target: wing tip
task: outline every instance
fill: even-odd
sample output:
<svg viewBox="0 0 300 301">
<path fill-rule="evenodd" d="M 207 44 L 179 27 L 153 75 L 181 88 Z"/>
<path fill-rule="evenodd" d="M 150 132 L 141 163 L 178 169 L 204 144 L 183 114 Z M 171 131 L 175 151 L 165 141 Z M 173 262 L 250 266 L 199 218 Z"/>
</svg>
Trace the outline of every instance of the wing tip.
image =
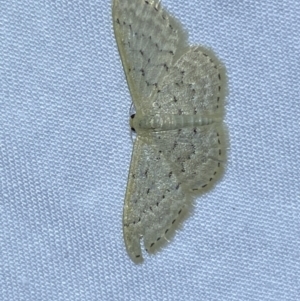
<svg viewBox="0 0 300 301">
<path fill-rule="evenodd" d="M 133 229 L 130 228 L 132 227 L 124 227 L 124 238 L 127 252 L 129 256 L 134 263 L 142 263 L 143 261 L 142 251 L 141 250 L 140 239 L 137 234 L 134 233 Z"/>
<path fill-rule="evenodd" d="M 169 224 L 165 228 L 161 229 L 161 233 L 159 236 L 156 231 L 157 238 L 153 239 L 152 234 L 147 235 L 147 230 L 144 234 L 143 238 L 142 238 L 145 251 L 150 255 L 156 254 L 158 252 L 163 248 L 168 245 L 175 235 L 177 231 L 181 229 L 184 220 L 186 220 L 193 210 L 193 206 L 194 198 L 189 197 L 183 206 L 178 210 L 177 214 Z M 127 252 L 130 258 L 135 264 L 139 264 L 143 263 L 144 259 L 142 255 L 141 244 L 141 240 L 140 236 L 136 233 L 130 227 L 124 227 L 124 238 Z"/>
</svg>

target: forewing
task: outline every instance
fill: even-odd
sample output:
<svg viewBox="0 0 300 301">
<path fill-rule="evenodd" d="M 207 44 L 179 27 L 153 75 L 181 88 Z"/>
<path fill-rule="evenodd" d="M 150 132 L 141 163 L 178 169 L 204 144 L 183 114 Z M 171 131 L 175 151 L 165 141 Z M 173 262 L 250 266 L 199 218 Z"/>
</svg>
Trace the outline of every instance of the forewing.
<svg viewBox="0 0 300 301">
<path fill-rule="evenodd" d="M 160 132 L 156 132 L 152 134 L 154 140 L 157 147 L 162 149 L 164 156 L 167 160 L 179 184 L 186 193 L 197 194 L 201 192 L 201 190 L 209 188 L 222 173 L 222 168 L 225 158 L 225 147 L 224 131 L 222 123 L 212 123 L 214 124 L 204 125 L 199 127 L 178 129 L 169 131 Z"/>
<path fill-rule="evenodd" d="M 173 67 L 169 68 L 168 74 L 165 77 L 159 88 L 160 90 L 155 101 L 155 108 L 161 113 L 190 115 L 193 114 L 201 114 L 212 117 L 221 115 L 223 110 L 223 102 L 226 90 L 226 86 L 225 69 L 211 51 L 199 46 L 193 46 L 188 49 L 175 63 Z"/>
<path fill-rule="evenodd" d="M 177 50 L 178 44 L 183 45 L 185 40 L 182 35 L 180 29 L 174 19 L 164 12 L 156 0 L 138 0 L 134 1 L 130 0 L 114 0 L 113 7 L 113 18 L 115 35 L 132 98 L 137 110 L 147 113 L 152 109 L 153 101 L 149 101 L 157 96 L 159 92 L 159 86 L 163 79 L 167 74 Z"/>
<path fill-rule="evenodd" d="M 143 236 L 145 248 L 149 252 L 154 252 L 162 243 L 166 234 L 173 230 L 179 219 L 185 211 L 186 207 L 190 200 L 190 196 L 183 191 L 175 174 L 170 164 L 166 159 L 163 152 L 158 145 L 153 145 L 153 140 L 149 137 L 142 137 L 138 136 L 135 142 L 132 157 L 125 200 L 123 217 L 124 229 L 124 237 L 127 250 L 131 259 L 135 262 L 142 262 L 142 256 L 140 244 L 140 240 Z"/>
</svg>

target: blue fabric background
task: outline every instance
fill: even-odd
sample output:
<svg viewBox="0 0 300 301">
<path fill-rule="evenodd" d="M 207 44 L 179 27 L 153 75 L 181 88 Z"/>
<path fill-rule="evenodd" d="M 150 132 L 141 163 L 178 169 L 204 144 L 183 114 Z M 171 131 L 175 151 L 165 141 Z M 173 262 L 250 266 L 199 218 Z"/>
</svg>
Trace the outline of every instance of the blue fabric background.
<svg viewBox="0 0 300 301">
<path fill-rule="evenodd" d="M 125 250 L 122 234 L 122 210 L 132 147 L 128 121 L 131 101 L 113 34 L 111 15 L 111 1 L 75 1 L 1 0 L 0 7 L 0 219 L 0 301 L 31 300 L 79 301 L 104 300 L 222 300 L 231 301 L 300 300 L 300 191 L 299 176 L 300 154 L 300 56 L 300 2 L 296 0 L 237 1 L 205 0 L 163 0 L 162 4 L 180 20 L 189 34 L 190 43 L 210 46 L 227 67 L 229 87 L 226 109 L 226 121 L 230 137 L 227 168 L 223 178 L 214 189 L 196 200 L 193 213 L 178 232 L 171 243 L 155 256 L 146 256 L 144 264 L 136 266 L 131 262 Z"/>
</svg>

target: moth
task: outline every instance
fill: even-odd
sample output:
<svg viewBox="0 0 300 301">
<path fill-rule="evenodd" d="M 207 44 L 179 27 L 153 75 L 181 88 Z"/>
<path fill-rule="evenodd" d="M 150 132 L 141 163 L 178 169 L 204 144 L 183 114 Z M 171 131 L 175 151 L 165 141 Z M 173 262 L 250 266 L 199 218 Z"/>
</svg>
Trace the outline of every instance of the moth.
<svg viewBox="0 0 300 301">
<path fill-rule="evenodd" d="M 130 125 L 137 135 L 134 144 L 124 205 L 123 222 L 124 239 L 129 256 L 136 264 L 142 261 L 141 239 L 148 253 L 154 253 L 175 230 L 179 222 L 187 213 L 195 196 L 208 189 L 222 173 L 225 156 L 225 145 L 223 120 L 224 100 L 226 88 L 225 69 L 215 55 L 209 50 L 201 46 L 189 46 L 184 31 L 179 23 L 167 11 L 162 8 L 158 0 L 113 0 L 113 20 L 115 36 L 130 92 L 136 112 L 130 119 Z"/>
</svg>

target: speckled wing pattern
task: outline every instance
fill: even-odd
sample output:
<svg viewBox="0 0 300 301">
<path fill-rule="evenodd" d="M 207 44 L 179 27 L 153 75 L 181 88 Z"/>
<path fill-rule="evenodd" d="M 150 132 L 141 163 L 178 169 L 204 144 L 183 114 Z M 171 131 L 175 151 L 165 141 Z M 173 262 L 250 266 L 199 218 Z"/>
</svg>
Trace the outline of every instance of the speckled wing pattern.
<svg viewBox="0 0 300 301">
<path fill-rule="evenodd" d="M 115 34 L 127 81 L 136 110 L 136 114 L 141 120 L 140 126 L 149 116 L 159 116 L 162 124 L 166 124 L 169 117 L 173 118 L 171 124 L 164 128 L 154 127 L 136 128 L 137 136 L 134 145 L 125 199 L 123 218 L 124 239 L 128 253 L 132 260 L 137 263 L 143 260 L 140 242 L 143 237 L 145 249 L 152 254 L 166 241 L 166 237 L 175 230 L 181 217 L 187 212 L 193 197 L 209 187 L 221 173 L 225 155 L 224 131 L 222 121 L 226 83 L 224 69 L 212 52 L 200 46 L 188 46 L 181 25 L 162 8 L 157 0 L 113 0 L 113 18 Z"/>
</svg>

